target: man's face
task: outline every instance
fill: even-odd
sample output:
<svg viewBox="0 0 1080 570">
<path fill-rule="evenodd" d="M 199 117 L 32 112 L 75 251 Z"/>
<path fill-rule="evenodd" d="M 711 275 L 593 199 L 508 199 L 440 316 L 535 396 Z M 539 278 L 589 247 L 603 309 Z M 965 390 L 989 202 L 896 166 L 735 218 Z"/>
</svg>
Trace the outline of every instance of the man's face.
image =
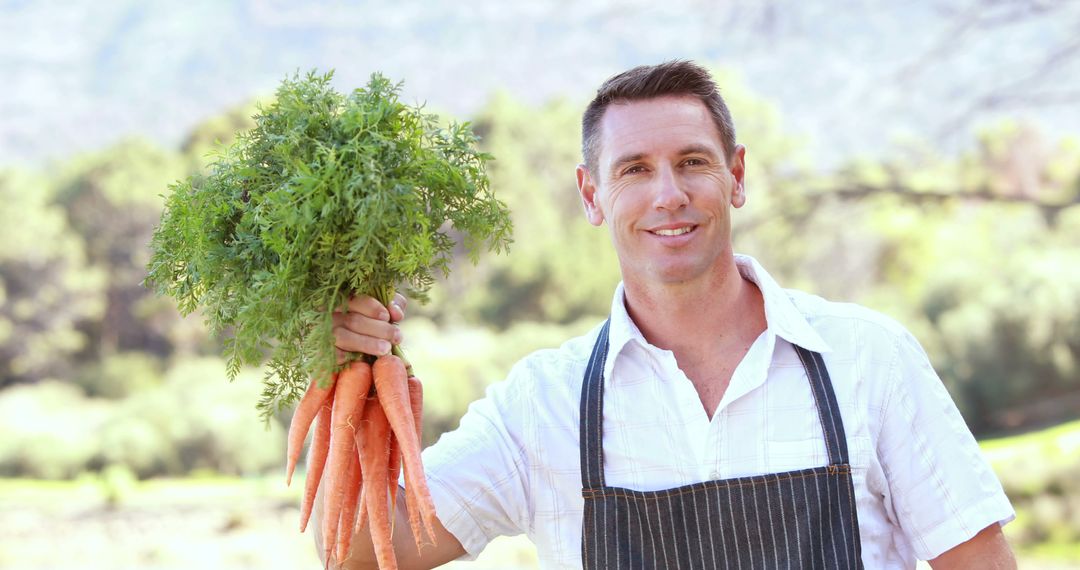
<svg viewBox="0 0 1080 570">
<path fill-rule="evenodd" d="M 583 166 L 578 167 L 578 184 L 589 222 L 598 226 L 607 221 L 620 262 L 624 280 L 645 283 L 682 283 L 701 278 L 719 267 L 725 257 L 731 258 L 730 206 L 741 207 L 745 201 L 743 182 L 745 148 L 737 146 L 729 165 L 717 130 L 706 107 L 694 97 L 666 96 L 654 99 L 614 104 L 608 107 L 600 123 L 600 152 L 595 173 L 591 173 Z"/>
</svg>

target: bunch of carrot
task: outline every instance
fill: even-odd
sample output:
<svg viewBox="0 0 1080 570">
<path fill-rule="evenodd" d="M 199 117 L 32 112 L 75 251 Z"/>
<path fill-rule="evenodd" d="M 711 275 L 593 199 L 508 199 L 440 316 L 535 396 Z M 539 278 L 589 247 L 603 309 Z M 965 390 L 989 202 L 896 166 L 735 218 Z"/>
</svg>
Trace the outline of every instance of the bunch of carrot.
<svg viewBox="0 0 1080 570">
<path fill-rule="evenodd" d="M 357 359 L 336 375 L 328 387 L 322 389 L 314 379 L 294 412 L 288 435 L 287 480 L 289 484 L 311 423 L 317 422 L 310 450 L 310 460 L 301 512 L 300 532 L 306 529 L 319 485 L 323 484 L 325 493 L 322 530 L 327 568 L 333 555 L 339 562 L 348 558 L 353 532 L 368 523 L 379 566 L 382 570 L 397 569 L 391 537 L 392 508 L 396 503 L 400 470 L 404 469 L 406 501 L 411 528 L 418 550 L 421 546 L 421 526 L 433 540 L 434 505 L 426 485 L 420 456 L 421 444 L 422 385 L 416 377 L 409 375 L 405 363 L 397 356 L 391 354 L 377 358 L 373 364 Z"/>
</svg>

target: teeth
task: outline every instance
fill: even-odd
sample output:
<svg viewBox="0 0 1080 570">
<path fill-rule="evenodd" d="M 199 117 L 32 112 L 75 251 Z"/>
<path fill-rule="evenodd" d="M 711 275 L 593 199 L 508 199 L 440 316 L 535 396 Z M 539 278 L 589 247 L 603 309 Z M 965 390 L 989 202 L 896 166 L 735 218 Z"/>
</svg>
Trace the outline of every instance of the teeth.
<svg viewBox="0 0 1080 570">
<path fill-rule="evenodd" d="M 682 228 L 674 229 L 670 229 L 656 230 L 654 233 L 665 236 L 676 236 L 684 234 L 689 232 L 694 228 L 690 227 L 684 227 Z"/>
</svg>

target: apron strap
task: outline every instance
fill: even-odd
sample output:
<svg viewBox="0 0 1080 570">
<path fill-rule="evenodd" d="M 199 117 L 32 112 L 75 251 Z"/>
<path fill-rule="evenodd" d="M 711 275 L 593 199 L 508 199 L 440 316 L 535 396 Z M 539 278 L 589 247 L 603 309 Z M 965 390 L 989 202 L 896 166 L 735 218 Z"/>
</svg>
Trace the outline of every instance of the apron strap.
<svg viewBox="0 0 1080 570">
<path fill-rule="evenodd" d="M 593 348 L 583 381 L 582 394 L 580 401 L 579 441 L 581 473 L 583 489 L 600 489 L 604 487 L 602 440 L 603 394 L 603 375 L 608 349 L 608 337 L 610 318 L 604 322 Z"/>
<path fill-rule="evenodd" d="M 820 353 L 814 352 L 794 344 L 792 345 L 803 364 L 809 379 L 821 423 L 828 452 L 830 465 L 844 465 L 849 464 L 848 450 L 846 436 L 838 404 L 828 371 Z"/>
</svg>

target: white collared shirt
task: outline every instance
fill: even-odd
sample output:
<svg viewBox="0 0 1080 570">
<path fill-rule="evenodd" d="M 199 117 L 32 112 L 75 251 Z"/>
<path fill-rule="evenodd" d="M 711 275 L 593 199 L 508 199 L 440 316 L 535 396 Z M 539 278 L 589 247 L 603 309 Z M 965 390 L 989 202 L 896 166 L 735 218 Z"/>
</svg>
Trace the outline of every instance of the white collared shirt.
<svg viewBox="0 0 1080 570">
<path fill-rule="evenodd" d="M 711 421 L 690 381 L 679 368 L 672 352 L 649 345 L 626 312 L 621 283 L 613 298 L 604 388 L 603 439 L 606 484 L 645 491 L 671 488 L 702 481 L 781 472 L 826 465 L 828 457 L 810 386 L 792 343 L 823 354 L 839 404 L 851 458 L 864 565 L 869 569 L 914 568 L 916 559 L 932 559 L 996 521 L 1003 524 L 1016 516 L 998 481 L 917 341 L 896 321 L 857 305 L 829 302 L 815 296 L 781 288 L 752 257 L 735 256 L 742 275 L 757 284 L 763 295 L 767 325 L 736 369 Z M 537 351 L 516 364 L 505 381 L 492 385 L 484 398 L 472 404 L 456 430 L 446 434 L 422 455 L 440 521 L 474 558 L 495 536 L 525 533 L 536 544 L 542 568 L 580 568 L 583 503 L 579 465 L 579 401 L 584 371 L 600 325 L 586 335 L 566 341 L 560 348 Z"/>
</svg>

